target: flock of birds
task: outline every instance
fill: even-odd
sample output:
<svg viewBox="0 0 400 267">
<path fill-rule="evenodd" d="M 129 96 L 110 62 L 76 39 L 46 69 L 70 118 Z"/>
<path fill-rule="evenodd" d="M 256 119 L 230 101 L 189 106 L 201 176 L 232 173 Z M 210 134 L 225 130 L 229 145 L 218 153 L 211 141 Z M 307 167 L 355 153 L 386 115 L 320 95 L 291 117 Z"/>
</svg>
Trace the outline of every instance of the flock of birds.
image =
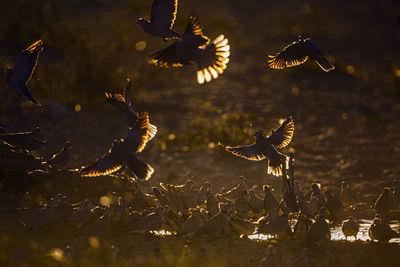
<svg viewBox="0 0 400 267">
<path fill-rule="evenodd" d="M 128 203 L 120 196 L 116 196 L 116 201 L 101 210 L 100 215 L 90 200 L 84 202 L 81 208 L 87 215 L 71 216 L 68 220 L 79 220 L 79 228 L 93 222 L 93 218 L 110 218 L 110 224 L 129 220 L 128 231 L 132 233 L 143 233 L 162 229 L 175 234 L 180 238 L 191 240 L 206 236 L 214 237 L 224 235 L 247 236 L 256 233 L 269 235 L 278 238 L 291 238 L 305 241 L 304 249 L 300 251 L 298 260 L 295 266 L 308 266 L 306 254 L 307 249 L 314 246 L 319 246 L 331 238 L 330 226 L 326 220 L 336 224 L 341 223 L 343 234 L 347 237 L 357 237 L 359 226 L 357 218 L 344 216 L 359 203 L 357 193 L 350 188 L 345 181 L 341 184 L 340 197 L 331 190 L 326 191 L 324 197 L 319 183 L 313 183 L 310 192 L 304 194 L 298 181 L 294 179 L 293 155 L 287 156 L 276 150 L 286 146 L 291 142 L 294 131 L 294 122 L 292 117 L 287 118 L 265 138 L 261 132 L 254 133 L 255 144 L 234 147 L 221 145 L 225 150 L 237 156 L 256 161 L 266 160 L 268 173 L 277 176 L 281 176 L 283 181 L 282 200 L 279 201 L 270 185 L 263 185 L 264 197 L 259 197 L 254 189 L 248 189 L 245 178 L 235 187 L 230 190 L 218 193 L 212 193 L 213 188 L 210 181 L 197 188 L 192 180 L 187 180 L 184 185 L 161 184 L 157 187 L 146 188 L 146 180 L 150 179 L 154 171 L 152 167 L 138 158 L 137 154 L 143 151 L 146 145 L 157 133 L 157 127 L 151 124 L 148 112 L 135 112 L 130 95 L 132 83 L 129 78 L 123 94 L 106 92 L 105 97 L 107 102 L 115 108 L 127 122 L 129 129 L 124 139 L 114 141 L 109 151 L 90 165 L 77 170 L 80 175 L 86 177 L 106 176 L 128 167 L 136 181 L 132 181 L 134 197 L 134 201 Z M 151 55 L 150 63 L 162 67 L 179 67 L 190 64 L 197 64 L 197 80 L 199 84 L 215 79 L 224 72 L 229 61 L 230 47 L 224 35 L 220 35 L 212 41 L 204 34 L 197 17 L 190 17 L 183 35 L 174 31 L 173 27 L 177 12 L 177 0 L 155 0 L 152 5 L 150 22 L 140 18 L 137 22 L 148 34 L 163 38 L 166 42 L 171 39 L 178 39 L 171 45 Z M 268 64 L 270 68 L 279 69 L 300 65 L 309 59 L 315 60 L 325 72 L 334 69 L 315 42 L 308 38 L 300 38 L 275 55 L 269 57 Z M 32 95 L 27 85 L 37 64 L 39 55 L 43 50 L 43 42 L 39 39 L 24 50 L 15 65 L 14 69 L 7 68 L 6 81 L 7 85 L 36 105 L 41 105 Z M 385 242 L 400 235 L 387 224 L 389 210 L 397 210 L 400 199 L 400 183 L 396 183 L 393 190 L 387 186 L 373 205 L 376 215 L 369 229 L 370 239 Z M 14 150 L 22 149 L 30 151 L 47 146 L 47 141 L 40 139 L 40 129 L 36 128 L 32 132 L 8 133 L 0 126 L 0 140 Z M 64 207 L 68 201 L 64 198 L 54 198 L 39 209 L 42 218 L 46 218 L 45 223 L 34 226 L 35 230 L 55 219 L 60 207 Z M 43 163 L 60 170 L 69 164 L 71 143 L 67 142 L 61 151 Z M 274 246 L 268 246 L 267 255 L 260 263 L 261 266 L 273 266 L 275 250 Z"/>
</svg>

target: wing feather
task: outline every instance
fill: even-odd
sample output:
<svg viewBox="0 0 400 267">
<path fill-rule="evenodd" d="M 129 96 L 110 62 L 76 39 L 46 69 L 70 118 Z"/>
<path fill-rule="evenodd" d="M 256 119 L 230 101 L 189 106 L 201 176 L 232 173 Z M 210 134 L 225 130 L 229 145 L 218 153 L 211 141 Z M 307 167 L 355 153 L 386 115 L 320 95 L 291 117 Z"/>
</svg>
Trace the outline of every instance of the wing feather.
<svg viewBox="0 0 400 267">
<path fill-rule="evenodd" d="M 82 177 L 94 177 L 108 175 L 113 173 L 117 171 L 122 168 L 122 163 L 115 154 L 111 153 L 108 153 L 91 165 L 83 168 L 79 171 Z"/>
<path fill-rule="evenodd" d="M 149 62 L 157 66 L 169 68 L 167 67 L 182 67 L 183 65 L 190 64 L 190 63 L 185 55 L 185 47 L 183 46 L 181 41 L 176 41 L 175 43 L 150 55 L 150 59 Z"/>
<path fill-rule="evenodd" d="M 172 29 L 173 26 L 176 19 L 178 0 L 155 0 L 152 5 L 151 10 L 151 21 L 155 26 L 155 27 L 167 29 Z"/>
<path fill-rule="evenodd" d="M 23 51 L 18 60 L 16 63 L 14 70 L 13 78 L 16 79 L 24 84 L 26 84 L 30 79 L 35 68 L 36 67 L 39 55 L 43 50 L 43 43 L 40 39 L 32 44 L 27 48 Z"/>
<path fill-rule="evenodd" d="M 268 63 L 270 68 L 277 69 L 282 69 L 286 67 L 290 67 L 295 66 L 302 64 L 307 61 L 308 57 L 308 53 L 307 48 L 303 45 L 302 41 L 296 41 L 286 47 L 280 52 L 275 55 L 269 55 L 269 58 Z"/>
<path fill-rule="evenodd" d="M 277 130 L 273 130 L 272 133 L 268 138 L 271 144 L 275 146 L 277 148 L 281 148 L 285 147 L 291 142 L 294 132 L 294 122 L 292 117 L 289 117 L 283 122 Z"/>
<path fill-rule="evenodd" d="M 225 146 L 220 143 L 218 144 L 221 145 L 227 151 L 228 151 L 234 155 L 250 160 L 255 161 L 259 161 L 265 159 L 267 155 L 260 144 L 256 142 L 256 143 L 250 145 L 233 147 Z"/>
</svg>

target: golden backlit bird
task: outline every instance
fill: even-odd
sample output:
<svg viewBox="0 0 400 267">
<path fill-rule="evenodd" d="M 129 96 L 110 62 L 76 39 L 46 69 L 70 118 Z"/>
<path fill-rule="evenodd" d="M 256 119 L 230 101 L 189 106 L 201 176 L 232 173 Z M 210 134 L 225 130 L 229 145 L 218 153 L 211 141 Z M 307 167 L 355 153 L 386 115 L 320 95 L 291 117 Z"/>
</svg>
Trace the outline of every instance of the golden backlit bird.
<svg viewBox="0 0 400 267">
<path fill-rule="evenodd" d="M 277 151 L 277 148 L 282 148 L 287 146 L 291 141 L 293 136 L 294 130 L 294 122 L 291 116 L 282 123 L 278 129 L 272 131 L 271 135 L 267 137 L 267 138 L 263 136 L 261 132 L 257 132 L 253 135 L 256 139 L 256 142 L 250 145 L 234 147 L 225 146 L 220 143 L 218 144 L 222 146 L 228 151 L 235 155 L 249 160 L 258 161 L 262 160 L 267 159 L 267 169 L 268 174 L 272 174 L 276 176 L 282 175 L 283 164 L 285 164 L 285 169 L 287 163 L 288 157 L 285 155 Z"/>
<path fill-rule="evenodd" d="M 322 69 L 327 72 L 334 69 L 334 66 L 325 58 L 325 54 L 321 49 L 314 41 L 309 38 L 304 38 L 300 35 L 297 40 L 291 44 L 287 46 L 280 52 L 274 55 L 269 55 L 268 64 L 270 68 L 277 69 L 282 69 L 286 67 L 291 67 L 303 64 L 305 62 L 309 59 L 311 60 L 315 60 Z"/>
<path fill-rule="evenodd" d="M 199 84 L 203 84 L 205 82 L 209 82 L 213 79 L 217 79 L 225 70 L 229 61 L 230 51 L 230 47 L 228 43 L 228 39 L 223 36 L 225 35 L 220 35 L 210 43 L 208 37 L 204 36 L 199 21 L 196 17 L 189 17 L 189 21 L 184 33 L 182 39 L 175 42 L 171 45 L 150 55 L 151 58 L 149 62 L 157 66 L 164 67 L 181 67 L 185 65 L 193 64 L 197 64 L 197 80 Z"/>
</svg>

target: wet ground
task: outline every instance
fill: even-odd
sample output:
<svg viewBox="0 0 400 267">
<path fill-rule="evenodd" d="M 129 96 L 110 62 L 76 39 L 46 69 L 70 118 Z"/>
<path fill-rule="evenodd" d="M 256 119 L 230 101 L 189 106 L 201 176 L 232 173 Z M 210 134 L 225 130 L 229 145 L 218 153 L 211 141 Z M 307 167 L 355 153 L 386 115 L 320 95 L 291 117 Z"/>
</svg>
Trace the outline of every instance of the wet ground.
<svg viewBox="0 0 400 267">
<path fill-rule="evenodd" d="M 61 148 L 64 141 L 71 140 L 73 146 L 69 168 L 74 169 L 92 162 L 108 150 L 114 138 L 124 138 L 127 128 L 115 110 L 105 104 L 104 91 L 119 92 L 125 85 L 126 76 L 132 77 L 136 109 L 149 111 L 151 120 L 158 128 L 157 136 L 150 142 L 140 157 L 154 167 L 155 172 L 149 184 L 154 185 L 160 182 L 183 183 L 188 177 L 198 184 L 211 180 L 217 190 L 236 186 L 240 175 L 244 175 L 260 194 L 262 184 L 272 184 L 280 193 L 281 179 L 266 174 L 265 163 L 248 161 L 234 157 L 217 146 L 218 141 L 231 146 L 253 142 L 252 133 L 260 130 L 264 132 L 278 126 L 279 119 L 291 115 L 295 121 L 295 133 L 291 145 L 282 152 L 294 151 L 296 178 L 308 189 L 313 181 L 321 181 L 323 191 L 329 188 L 337 192 L 341 181 L 346 180 L 360 195 L 364 206 L 370 206 L 385 186 L 400 176 L 400 56 L 398 52 L 400 16 L 400 4 L 396 1 L 377 2 L 359 1 L 344 2 L 330 1 L 282 1 L 276 2 L 219 0 L 194 3 L 181 0 L 175 29 L 183 31 L 188 15 L 198 15 L 207 35 L 212 38 L 223 32 L 231 45 L 230 63 L 224 74 L 209 84 L 197 85 L 194 66 L 181 69 L 159 69 L 147 63 L 149 54 L 166 45 L 160 40 L 146 35 L 135 23 L 137 18 L 148 16 L 149 1 L 74 1 L 52 3 L 46 0 L 34 1 L 1 1 L 4 13 L 0 17 L 0 40 L 1 76 L 6 66 L 12 65 L 21 50 L 29 43 L 41 38 L 46 46 L 30 85 L 33 93 L 46 107 L 38 108 L 22 101 L 2 83 L 0 89 L 0 124 L 10 131 L 30 130 L 39 125 L 50 144 L 49 148 L 37 151 L 36 155 L 46 159 Z M 114 255 L 107 249 L 113 245 L 118 247 L 123 256 L 113 263 L 117 266 L 133 264 L 128 252 L 133 249 L 146 260 L 144 247 L 152 247 L 154 236 L 100 238 L 100 246 L 91 246 L 87 235 L 73 239 L 34 234 L 9 224 L 8 214 L 2 210 L 2 246 L 6 248 L 0 258 L 10 258 L 9 264 L 37 263 L 54 265 L 51 249 L 71 245 L 75 251 L 81 250 L 74 265 L 97 266 L 104 255 L 104 265 L 112 265 Z M 311 251 L 309 257 L 311 266 L 397 266 L 399 250 L 398 244 L 383 246 L 366 242 L 333 241 L 319 251 Z M 300 34 L 312 37 L 324 50 L 337 69 L 325 74 L 315 63 L 309 62 L 296 68 L 279 71 L 267 69 L 266 54 L 274 54 Z M 74 190 L 58 176 L 53 182 L 31 183 L 30 176 L 1 170 L 2 179 L 1 193 L 24 194 L 29 191 L 29 202 L 39 203 L 59 193 L 71 194 Z M 243 239 L 233 241 L 221 239 L 212 244 L 209 253 L 216 253 L 214 267 L 236 262 L 238 266 L 253 265 L 264 255 L 265 242 Z M 94 201 L 104 193 L 106 182 L 91 191 L 99 180 L 94 179 L 73 185 L 83 189 L 74 195 L 75 201 L 81 201 L 89 195 Z M 283 241 L 278 243 L 286 264 L 294 259 L 301 244 L 288 245 Z M 170 252 L 175 255 L 182 253 L 183 244 L 178 243 Z M 172 237 L 160 238 L 161 244 L 176 243 Z M 366 211 L 360 219 L 371 220 L 374 214 Z M 137 44 L 142 41 L 147 42 L 144 51 Z M 29 10 L 23 17 L 20 10 Z M 360 234 L 360 240 L 365 240 L 365 235 Z M 333 239 L 342 239 L 339 234 Z M 19 182 L 20 176 L 26 183 Z"/>
</svg>

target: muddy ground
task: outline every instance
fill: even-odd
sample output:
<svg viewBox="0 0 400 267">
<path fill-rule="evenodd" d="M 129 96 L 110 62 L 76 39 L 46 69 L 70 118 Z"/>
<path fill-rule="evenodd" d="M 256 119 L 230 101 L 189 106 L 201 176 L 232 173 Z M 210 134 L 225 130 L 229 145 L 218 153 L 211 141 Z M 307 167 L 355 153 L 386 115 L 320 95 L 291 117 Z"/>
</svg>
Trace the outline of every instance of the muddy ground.
<svg viewBox="0 0 400 267">
<path fill-rule="evenodd" d="M 236 185 L 241 175 L 246 176 L 249 187 L 255 185 L 261 193 L 261 184 L 271 184 L 280 192 L 281 180 L 266 174 L 266 163 L 249 161 L 231 156 L 216 145 L 218 141 L 230 145 L 249 144 L 255 131 L 266 131 L 277 126 L 280 118 L 292 115 L 295 121 L 295 133 L 291 144 L 283 152 L 294 151 L 296 177 L 306 189 L 314 181 L 320 181 L 324 189 L 338 190 L 341 181 L 345 180 L 360 193 L 363 202 L 370 206 L 386 185 L 399 178 L 400 170 L 400 55 L 397 50 L 400 39 L 400 4 L 396 1 L 373 2 L 367 1 L 279 1 L 275 2 L 218 0 L 214 1 L 180 1 L 176 29 L 182 33 L 189 15 L 199 16 L 205 32 L 211 39 L 222 33 L 230 40 L 231 54 L 227 70 L 222 76 L 208 84 L 197 85 L 194 66 L 176 69 L 160 69 L 147 63 L 149 54 L 167 45 L 160 39 L 146 35 L 135 23 L 138 17 L 148 17 L 150 1 L 110 1 L 106 0 L 66 1 L 3 1 L 0 22 L 0 74 L 4 77 L 5 67 L 13 64 L 21 50 L 35 40 L 42 39 L 45 47 L 30 85 L 33 94 L 45 107 L 39 108 L 21 100 L 2 83 L 0 89 L 0 124 L 10 131 L 30 130 L 39 125 L 50 144 L 49 148 L 36 151 L 35 155 L 47 158 L 61 148 L 64 141 L 71 140 L 73 146 L 69 168 L 74 169 L 90 163 L 107 151 L 114 139 L 124 137 L 127 129 L 123 120 L 104 100 L 104 91 L 118 92 L 124 87 L 126 77 L 132 77 L 136 110 L 149 110 L 151 120 L 158 128 L 157 136 L 150 142 L 140 157 L 155 168 L 150 184 L 165 182 L 179 184 L 189 178 L 199 185 L 207 180 L 212 182 L 216 191 Z M 29 231 L 17 223 L 17 218 L 2 210 L 0 259 L 9 265 L 42 265 L 69 264 L 88 266 L 135 265 L 134 255 L 142 255 L 142 264 L 151 265 L 151 257 L 146 257 L 154 244 L 154 236 L 128 236 L 122 233 L 106 236 L 100 232 L 87 234 L 66 230 L 48 229 L 42 234 Z M 2 178 L 2 194 L 29 194 L 29 203 L 43 201 L 59 193 L 74 195 L 75 201 L 81 201 L 89 194 L 93 200 L 110 191 L 117 178 L 106 177 L 89 181 L 79 179 L 72 184 L 64 183 L 62 175 L 56 174 L 53 182 L 41 183 L 31 177 L 0 169 Z M 340 241 L 330 243 L 318 251 L 309 251 L 310 266 L 398 266 L 400 249 L 398 244 L 383 245 L 358 242 L 350 243 Z M 298 34 L 311 37 L 322 47 L 336 68 L 327 74 L 310 61 L 299 67 L 280 71 L 267 69 L 266 55 L 275 53 L 295 39 Z M 265 243 L 240 239 L 223 239 L 210 242 L 210 266 L 254 266 L 264 254 Z M 170 236 L 157 242 L 168 263 L 168 255 L 181 255 L 183 245 Z M 294 259 L 301 245 L 295 242 L 279 241 L 279 250 L 285 263 Z M 76 256 L 59 263 L 48 252 L 53 248 L 63 248 L 68 245 L 73 248 Z M 98 236 L 101 245 L 95 248 L 88 243 L 89 236 Z M 144 40 L 147 47 L 142 51 L 137 51 L 136 43 Z M 113 255 L 110 246 L 119 247 L 119 256 Z M 28 180 L 22 186 L 18 179 Z M 82 110 L 75 112 L 78 103 Z M 97 191 L 90 191 L 98 184 Z"/>
</svg>

